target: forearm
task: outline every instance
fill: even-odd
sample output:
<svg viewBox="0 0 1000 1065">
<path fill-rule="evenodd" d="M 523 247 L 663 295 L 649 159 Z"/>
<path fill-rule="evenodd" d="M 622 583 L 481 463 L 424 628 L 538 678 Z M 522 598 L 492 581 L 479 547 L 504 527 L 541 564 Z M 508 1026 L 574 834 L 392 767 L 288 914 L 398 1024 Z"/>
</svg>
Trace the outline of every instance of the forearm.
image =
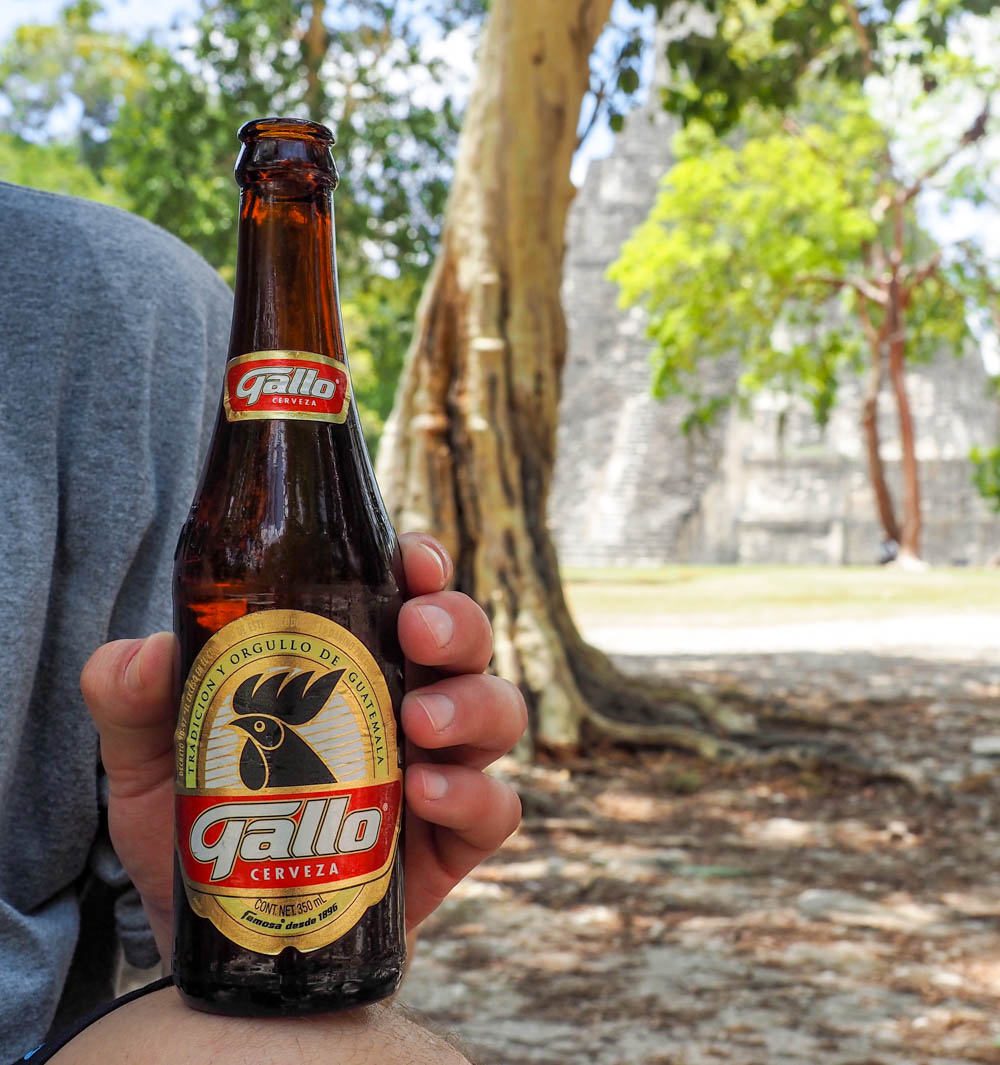
<svg viewBox="0 0 1000 1065">
<path fill-rule="evenodd" d="M 464 1056 L 437 1037 L 406 1018 L 392 1006 L 376 1005 L 333 1014 L 291 1019 L 228 1018 L 190 1010 L 171 987 L 134 1000 L 99 1019 L 51 1057 L 52 1065 L 124 1065 L 140 1060 L 146 1065 L 202 1065 L 207 1060 L 216 1065 L 244 1065 L 249 1060 L 259 1065 L 470 1065 Z"/>
</svg>

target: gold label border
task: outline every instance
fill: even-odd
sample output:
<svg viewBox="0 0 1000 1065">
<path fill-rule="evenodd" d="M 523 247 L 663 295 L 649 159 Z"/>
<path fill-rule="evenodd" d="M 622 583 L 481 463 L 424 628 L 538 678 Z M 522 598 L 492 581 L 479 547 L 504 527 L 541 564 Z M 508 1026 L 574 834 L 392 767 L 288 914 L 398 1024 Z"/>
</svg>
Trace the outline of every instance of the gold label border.
<svg viewBox="0 0 1000 1065">
<path fill-rule="evenodd" d="M 386 893 L 391 875 L 391 869 L 384 877 L 357 888 L 355 895 L 340 908 L 332 920 L 319 928 L 281 934 L 252 931 L 231 916 L 216 898 L 192 891 L 185 886 L 189 901 L 195 913 L 209 920 L 225 936 L 239 945 L 261 954 L 276 956 L 289 946 L 293 946 L 302 953 L 308 953 L 331 943 L 354 927 L 368 909 L 380 901 Z M 327 892 L 332 895 L 342 892 Z M 348 888 L 344 893 L 349 893 L 352 889 Z M 332 937 L 330 931 L 337 931 Z M 317 890 L 310 894 L 322 893 Z"/>
</svg>

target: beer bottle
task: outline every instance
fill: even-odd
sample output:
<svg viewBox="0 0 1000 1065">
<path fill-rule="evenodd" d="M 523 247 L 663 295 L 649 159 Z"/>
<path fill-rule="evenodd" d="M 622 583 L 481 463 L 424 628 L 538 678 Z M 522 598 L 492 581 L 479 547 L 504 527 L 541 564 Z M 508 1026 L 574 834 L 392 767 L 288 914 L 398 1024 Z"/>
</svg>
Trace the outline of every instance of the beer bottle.
<svg viewBox="0 0 1000 1065">
<path fill-rule="evenodd" d="M 402 786 L 398 713 L 405 673 L 395 627 L 403 590 L 398 544 L 379 495 L 353 401 L 338 302 L 331 194 L 337 183 L 329 129 L 311 122 L 270 117 L 244 124 L 235 175 L 241 190 L 233 324 L 219 415 L 201 481 L 174 559 L 174 608 L 183 680 L 176 741 L 175 983 L 190 1006 L 233 1015 L 285 1015 L 333 1010 L 382 998 L 396 990 L 405 960 L 401 850 Z"/>
</svg>

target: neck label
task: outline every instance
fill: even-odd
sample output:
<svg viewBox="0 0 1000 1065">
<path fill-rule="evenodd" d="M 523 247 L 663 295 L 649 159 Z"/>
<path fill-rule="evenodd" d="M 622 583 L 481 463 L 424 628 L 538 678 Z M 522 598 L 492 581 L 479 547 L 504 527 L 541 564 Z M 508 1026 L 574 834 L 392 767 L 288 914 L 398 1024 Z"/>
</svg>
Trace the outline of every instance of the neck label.
<svg viewBox="0 0 1000 1065">
<path fill-rule="evenodd" d="M 342 423 L 346 421 L 350 403 L 350 380 L 346 363 L 310 352 L 290 350 L 268 350 L 248 353 L 228 362 L 226 368 L 223 402 L 228 421 L 271 419 L 310 420 Z"/>
</svg>

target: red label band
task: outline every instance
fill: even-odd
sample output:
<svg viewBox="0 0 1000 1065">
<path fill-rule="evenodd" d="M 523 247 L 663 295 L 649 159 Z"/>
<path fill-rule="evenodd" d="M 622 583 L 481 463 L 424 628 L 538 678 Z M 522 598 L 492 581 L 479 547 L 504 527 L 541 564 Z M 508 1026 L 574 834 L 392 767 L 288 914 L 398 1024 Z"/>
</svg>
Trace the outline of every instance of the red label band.
<svg viewBox="0 0 1000 1065">
<path fill-rule="evenodd" d="M 332 888 L 366 882 L 383 872 L 392 855 L 402 797 L 401 780 L 344 790 L 270 791 L 262 797 L 179 794 L 176 806 L 178 846 L 186 879 L 193 888 L 215 894 L 257 894 L 301 888 Z"/>
<path fill-rule="evenodd" d="M 266 351 L 249 353 L 231 361 L 226 366 L 224 404 L 228 420 L 261 419 L 300 419 L 342 422 L 346 419 L 350 398 L 350 382 L 345 363 L 312 353 L 295 351 Z"/>
</svg>

